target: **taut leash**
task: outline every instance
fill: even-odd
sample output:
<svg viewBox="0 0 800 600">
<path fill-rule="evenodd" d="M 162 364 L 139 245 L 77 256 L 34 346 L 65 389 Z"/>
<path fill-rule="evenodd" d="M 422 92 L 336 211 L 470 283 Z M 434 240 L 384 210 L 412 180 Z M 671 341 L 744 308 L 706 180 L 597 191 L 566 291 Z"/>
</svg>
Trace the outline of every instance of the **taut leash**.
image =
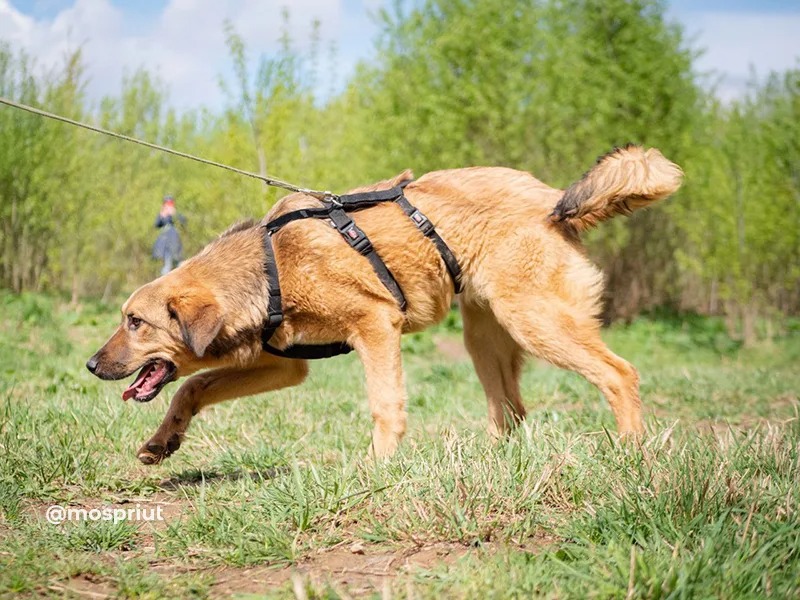
<svg viewBox="0 0 800 600">
<path fill-rule="evenodd" d="M 289 191 L 302 193 L 324 201 L 338 202 L 338 196 L 329 191 L 322 191 L 303 188 L 281 180 L 269 177 L 197 156 L 112 131 L 75 120 L 21 103 L 0 96 L 0 103 L 15 108 L 50 119 L 85 129 L 108 136 L 201 163 L 230 171 L 245 176 L 260 180 L 269 186 L 281 188 Z"/>
</svg>

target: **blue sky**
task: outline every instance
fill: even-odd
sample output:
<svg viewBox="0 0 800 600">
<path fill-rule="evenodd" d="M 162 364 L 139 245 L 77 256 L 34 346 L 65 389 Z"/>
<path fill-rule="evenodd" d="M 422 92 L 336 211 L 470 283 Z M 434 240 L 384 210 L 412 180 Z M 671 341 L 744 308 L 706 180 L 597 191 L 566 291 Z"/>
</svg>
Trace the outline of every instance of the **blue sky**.
<svg viewBox="0 0 800 600">
<path fill-rule="evenodd" d="M 225 102 L 217 80 L 230 72 L 221 25 L 228 18 L 245 40 L 252 56 L 275 51 L 281 26 L 280 13 L 283 6 L 291 7 L 290 33 L 298 46 L 308 45 L 312 19 L 320 19 L 324 47 L 335 44 L 339 55 L 335 81 L 344 81 L 360 59 L 369 58 L 377 28 L 370 16 L 390 0 L 143 0 L 0 0 L 0 38 L 36 57 L 42 68 L 57 64 L 70 49 L 83 47 L 89 81 L 87 91 L 93 99 L 118 92 L 122 73 L 142 65 L 158 73 L 169 86 L 172 103 L 182 108 L 205 104 L 216 108 Z M 701 71 L 714 72 L 718 95 L 726 100 L 743 94 L 752 69 L 761 77 L 772 70 L 782 70 L 800 65 L 800 0 L 715 0 L 707 1 L 673 0 L 668 3 L 668 17 L 682 24 L 695 46 L 706 50 L 696 64 Z M 332 82 L 321 82 L 327 91 Z"/>
</svg>

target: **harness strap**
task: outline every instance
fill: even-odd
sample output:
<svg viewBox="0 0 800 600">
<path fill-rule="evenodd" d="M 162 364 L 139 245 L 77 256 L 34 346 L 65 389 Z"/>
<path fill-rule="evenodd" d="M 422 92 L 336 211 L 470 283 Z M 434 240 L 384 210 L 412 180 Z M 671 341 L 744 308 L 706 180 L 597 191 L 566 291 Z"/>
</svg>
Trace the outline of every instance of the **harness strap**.
<svg viewBox="0 0 800 600">
<path fill-rule="evenodd" d="M 352 352 L 353 348 L 343 341 L 339 343 L 319 344 L 297 344 L 290 346 L 283 350 L 274 347 L 268 344 L 263 344 L 263 349 L 267 352 L 280 357 L 295 359 L 307 359 L 311 360 L 328 358 Z"/>
<path fill-rule="evenodd" d="M 271 234 L 265 231 L 263 238 L 264 260 L 263 265 L 263 269 L 267 279 L 268 289 L 267 318 L 262 329 L 262 347 L 267 348 L 269 340 L 277 329 L 283 322 L 282 299 L 278 270 L 271 238 Z"/>
<path fill-rule="evenodd" d="M 433 242 L 442 259 L 453 282 L 455 294 L 459 294 L 463 290 L 461 269 L 455 256 L 436 230 L 432 222 L 420 211 L 408 201 L 404 194 L 404 188 L 414 180 L 407 180 L 392 188 L 385 190 L 352 194 L 340 196 L 338 201 L 342 204 L 345 210 L 357 210 L 361 208 L 366 208 L 380 202 L 393 201 L 397 203 L 418 229 Z"/>
<path fill-rule="evenodd" d="M 452 280 L 455 293 L 458 294 L 462 292 L 462 274 L 460 266 L 455 256 L 436 230 L 432 222 L 420 211 L 410 203 L 404 195 L 400 195 L 395 201 L 421 232 L 433 242 L 445 264 L 447 270 Z"/>
<path fill-rule="evenodd" d="M 379 279 L 395 298 L 401 310 L 405 312 L 407 305 L 405 297 L 398 283 L 385 264 L 378 255 L 368 237 L 341 208 L 336 208 L 330 211 L 330 217 L 335 226 L 345 240 L 357 251 L 368 259 Z"/>
<path fill-rule="evenodd" d="M 269 234 L 273 234 L 289 223 L 296 220 L 308 218 L 327 218 L 332 209 L 329 205 L 325 207 L 301 209 L 289 212 L 270 221 L 264 226 Z"/>
<path fill-rule="evenodd" d="M 329 218 L 333 225 L 348 244 L 367 258 L 379 279 L 394 297 L 402 311 L 406 311 L 407 303 L 404 295 L 396 280 L 379 256 L 367 236 L 344 211 L 365 208 L 376 203 L 393 199 L 398 193 L 402 196 L 402 191 L 398 188 L 393 188 L 388 195 L 387 190 L 354 195 L 355 200 L 351 202 L 348 196 L 342 196 L 348 200 L 340 207 L 332 204 L 324 207 L 299 209 L 285 214 L 265 224 L 266 235 L 271 235 L 292 221 L 308 218 Z"/>
<path fill-rule="evenodd" d="M 282 301 L 277 264 L 269 230 L 265 227 L 263 238 L 263 246 L 265 255 L 263 266 L 268 282 L 269 292 L 267 310 L 267 316 L 261 333 L 262 349 L 271 354 L 287 358 L 300 359 L 321 359 L 351 352 L 352 348 L 347 343 L 335 343 L 316 345 L 295 345 L 282 350 L 270 345 L 269 341 L 283 321 Z"/>
<path fill-rule="evenodd" d="M 338 202 L 344 206 L 348 210 L 357 210 L 361 208 L 365 208 L 381 202 L 391 201 L 403 195 L 402 187 L 397 186 L 384 190 L 357 193 L 340 196 Z"/>
<path fill-rule="evenodd" d="M 346 213 L 370 207 L 380 202 L 395 201 L 416 227 L 434 244 L 442 259 L 452 280 L 456 295 L 462 291 L 462 272 L 457 260 L 430 220 L 404 197 L 404 189 L 410 180 L 390 189 L 341 196 L 322 207 L 295 210 L 276 218 L 264 225 L 264 271 L 268 280 L 269 294 L 266 319 L 262 332 L 262 348 L 273 355 L 296 359 L 321 359 L 351 352 L 352 348 L 345 342 L 307 345 L 297 344 L 281 350 L 270 345 L 269 341 L 283 321 L 282 300 L 277 265 L 271 240 L 273 234 L 292 221 L 308 218 L 327 218 L 351 247 L 367 258 L 379 279 L 394 297 L 402 311 L 406 311 L 407 303 L 401 288 L 391 272 L 377 253 L 368 237 Z"/>
</svg>

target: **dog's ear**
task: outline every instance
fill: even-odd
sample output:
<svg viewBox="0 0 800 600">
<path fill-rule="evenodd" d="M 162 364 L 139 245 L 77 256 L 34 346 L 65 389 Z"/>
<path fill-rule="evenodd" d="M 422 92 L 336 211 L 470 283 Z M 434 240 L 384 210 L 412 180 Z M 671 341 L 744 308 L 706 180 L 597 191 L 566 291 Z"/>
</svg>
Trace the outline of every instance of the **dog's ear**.
<svg viewBox="0 0 800 600">
<path fill-rule="evenodd" d="M 392 178 L 389 182 L 392 187 L 399 185 L 402 183 L 409 182 L 414 180 L 414 175 L 412 169 L 405 169 L 404 171 Z"/>
<path fill-rule="evenodd" d="M 219 305 L 211 293 L 207 291 L 193 291 L 189 293 L 184 293 L 171 299 L 168 303 L 168 310 L 171 317 L 177 320 L 184 342 L 194 353 L 199 358 L 203 357 L 207 348 L 217 336 L 223 324 L 223 316 Z"/>
</svg>

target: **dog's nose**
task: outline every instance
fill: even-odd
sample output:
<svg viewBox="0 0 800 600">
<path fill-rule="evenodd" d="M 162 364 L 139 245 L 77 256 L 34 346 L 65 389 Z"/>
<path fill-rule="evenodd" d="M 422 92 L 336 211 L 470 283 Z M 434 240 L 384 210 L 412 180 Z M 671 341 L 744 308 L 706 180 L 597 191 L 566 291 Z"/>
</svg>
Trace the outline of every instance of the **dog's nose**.
<svg viewBox="0 0 800 600">
<path fill-rule="evenodd" d="M 97 369 L 98 361 L 96 356 L 97 355 L 93 356 L 87 361 L 86 366 L 89 371 L 94 374 L 95 373 Z"/>
</svg>

